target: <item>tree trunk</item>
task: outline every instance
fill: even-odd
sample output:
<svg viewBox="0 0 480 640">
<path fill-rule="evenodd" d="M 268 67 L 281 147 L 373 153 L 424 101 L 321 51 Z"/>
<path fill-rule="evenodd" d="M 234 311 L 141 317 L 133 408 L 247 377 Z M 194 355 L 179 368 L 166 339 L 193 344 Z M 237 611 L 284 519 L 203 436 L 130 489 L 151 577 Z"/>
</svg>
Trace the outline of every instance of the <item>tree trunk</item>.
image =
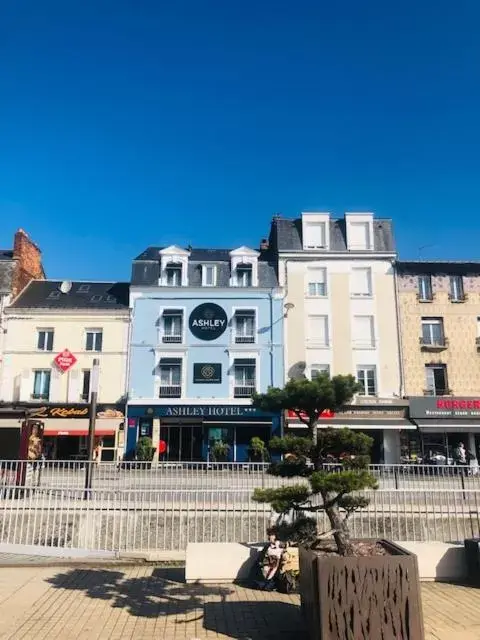
<svg viewBox="0 0 480 640">
<path fill-rule="evenodd" d="M 342 556 L 348 556 L 353 555 L 353 547 L 345 520 L 340 513 L 337 505 L 326 507 L 325 511 L 330 522 L 331 527 L 334 532 L 333 536 L 339 553 Z M 328 502 L 329 497 L 325 497 L 323 502 Z"/>
</svg>

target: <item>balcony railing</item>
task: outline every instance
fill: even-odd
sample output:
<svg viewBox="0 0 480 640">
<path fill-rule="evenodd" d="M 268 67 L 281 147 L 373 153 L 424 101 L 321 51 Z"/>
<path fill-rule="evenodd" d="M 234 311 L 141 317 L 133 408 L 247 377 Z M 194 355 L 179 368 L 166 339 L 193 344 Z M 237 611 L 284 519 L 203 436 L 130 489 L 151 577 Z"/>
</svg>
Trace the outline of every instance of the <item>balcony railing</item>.
<svg viewBox="0 0 480 640">
<path fill-rule="evenodd" d="M 422 335 L 419 339 L 419 343 L 422 349 L 426 351 L 436 351 L 446 349 L 448 346 L 448 340 L 445 336 L 434 339 L 426 338 L 425 339 Z"/>
<path fill-rule="evenodd" d="M 255 342 L 255 339 L 253 335 L 249 336 L 245 336 L 237 335 L 235 337 L 235 343 L 238 344 L 251 344 Z"/>
<path fill-rule="evenodd" d="M 255 390 L 255 386 L 253 385 L 249 385 L 247 386 L 235 386 L 234 389 L 234 397 L 237 398 L 248 398 L 252 396 L 254 394 Z"/>
<path fill-rule="evenodd" d="M 48 401 L 49 399 L 49 394 L 48 392 L 46 393 L 38 393 L 40 394 L 32 393 L 31 395 L 31 399 L 34 400 L 41 400 Z"/>
<path fill-rule="evenodd" d="M 425 295 L 418 293 L 417 296 L 417 301 L 422 302 L 433 302 L 434 298 L 434 296 L 432 293 Z"/>
<path fill-rule="evenodd" d="M 159 389 L 159 398 L 181 398 L 181 385 L 161 385 Z"/>
<path fill-rule="evenodd" d="M 180 334 L 176 334 L 174 335 L 163 335 L 162 338 L 162 342 L 165 343 L 181 343 L 182 341 L 182 335 Z"/>
<path fill-rule="evenodd" d="M 438 389 L 424 389 L 423 391 L 423 395 L 426 396 L 442 396 L 453 395 L 452 390 L 448 389 L 436 388 Z"/>
</svg>

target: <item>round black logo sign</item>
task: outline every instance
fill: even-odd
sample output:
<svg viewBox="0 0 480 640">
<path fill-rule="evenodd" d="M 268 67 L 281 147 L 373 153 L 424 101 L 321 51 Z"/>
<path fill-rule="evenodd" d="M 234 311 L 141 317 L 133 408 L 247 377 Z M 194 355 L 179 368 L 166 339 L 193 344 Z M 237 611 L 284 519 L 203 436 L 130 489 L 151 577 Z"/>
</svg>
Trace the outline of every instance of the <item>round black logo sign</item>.
<svg viewBox="0 0 480 640">
<path fill-rule="evenodd" d="M 227 316 L 223 308 L 213 303 L 204 303 L 195 308 L 191 313 L 189 319 L 189 327 L 192 334 L 198 339 L 208 341 L 217 339 L 224 333 L 227 327 Z"/>
</svg>

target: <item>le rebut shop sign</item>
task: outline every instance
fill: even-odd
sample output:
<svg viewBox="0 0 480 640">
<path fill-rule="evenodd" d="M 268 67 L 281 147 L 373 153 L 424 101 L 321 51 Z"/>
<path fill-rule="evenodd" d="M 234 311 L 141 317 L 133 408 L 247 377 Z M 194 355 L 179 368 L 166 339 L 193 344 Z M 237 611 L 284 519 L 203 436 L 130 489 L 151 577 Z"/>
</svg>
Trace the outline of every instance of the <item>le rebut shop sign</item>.
<svg viewBox="0 0 480 640">
<path fill-rule="evenodd" d="M 410 417 L 420 419 L 453 418 L 459 419 L 480 418 L 480 397 L 446 397 L 432 396 L 434 397 L 416 398 L 410 398 L 409 403 L 409 409 Z"/>
</svg>

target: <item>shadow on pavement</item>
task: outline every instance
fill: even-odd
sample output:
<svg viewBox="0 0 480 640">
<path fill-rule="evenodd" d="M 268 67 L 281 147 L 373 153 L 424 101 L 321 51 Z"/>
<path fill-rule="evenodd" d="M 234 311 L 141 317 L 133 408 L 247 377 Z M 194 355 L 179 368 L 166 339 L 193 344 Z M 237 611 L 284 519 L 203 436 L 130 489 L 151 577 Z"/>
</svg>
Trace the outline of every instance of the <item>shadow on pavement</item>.
<svg viewBox="0 0 480 640">
<path fill-rule="evenodd" d="M 131 616 L 151 618 L 171 616 L 177 626 L 201 620 L 204 628 L 232 638 L 246 640 L 301 640 L 305 637 L 299 607 L 279 594 L 271 594 L 271 599 L 248 597 L 249 590 L 217 585 L 184 584 L 184 569 L 172 568 L 155 568 L 149 576 L 130 577 L 122 571 L 90 568 L 86 569 L 77 568 L 64 571 L 46 579 L 56 589 L 78 591 L 93 599 L 110 600 L 112 607 L 125 609 Z"/>
</svg>

